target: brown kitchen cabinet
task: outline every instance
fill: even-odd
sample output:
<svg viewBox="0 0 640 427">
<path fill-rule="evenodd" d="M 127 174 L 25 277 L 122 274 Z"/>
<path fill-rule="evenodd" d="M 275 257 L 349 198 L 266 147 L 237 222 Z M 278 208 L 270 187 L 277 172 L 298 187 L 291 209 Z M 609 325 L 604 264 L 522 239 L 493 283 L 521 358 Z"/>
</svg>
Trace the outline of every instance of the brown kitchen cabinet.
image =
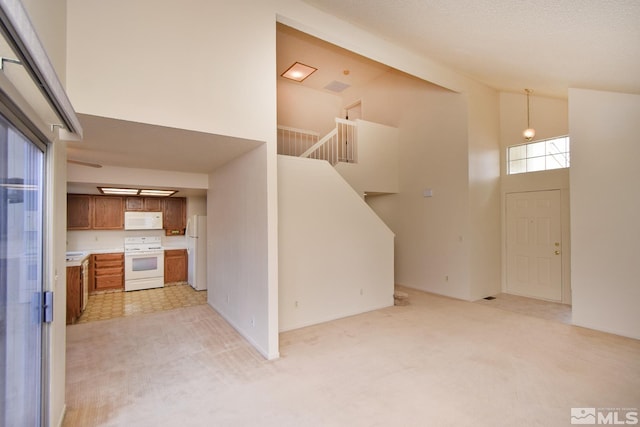
<svg viewBox="0 0 640 427">
<path fill-rule="evenodd" d="M 92 228 L 93 197 L 89 195 L 77 194 L 67 194 L 67 229 L 72 230 L 87 230 Z"/>
<path fill-rule="evenodd" d="M 186 249 L 176 249 L 172 250 L 165 250 L 164 269 L 164 279 L 165 283 L 183 282 L 187 282 L 187 265 L 188 257 Z"/>
<path fill-rule="evenodd" d="M 168 197 L 163 200 L 163 227 L 167 236 L 174 235 L 184 235 L 186 226 L 186 198 L 180 197 Z"/>
<path fill-rule="evenodd" d="M 91 255 L 91 289 L 93 292 L 118 289 L 124 290 L 124 253 L 107 253 L 105 254 L 95 254 Z"/>
<path fill-rule="evenodd" d="M 95 196 L 93 199 L 93 229 L 112 230 L 124 229 L 124 201 L 123 197 L 117 196 Z"/>
<path fill-rule="evenodd" d="M 67 306 L 66 321 L 67 324 L 75 323 L 82 313 L 82 304 L 81 267 L 79 266 L 66 267 Z"/>
<path fill-rule="evenodd" d="M 159 212 L 163 211 L 163 199 L 156 197 L 135 197 L 131 196 L 126 198 L 125 203 L 125 211 L 134 211 L 155 212 Z"/>
</svg>

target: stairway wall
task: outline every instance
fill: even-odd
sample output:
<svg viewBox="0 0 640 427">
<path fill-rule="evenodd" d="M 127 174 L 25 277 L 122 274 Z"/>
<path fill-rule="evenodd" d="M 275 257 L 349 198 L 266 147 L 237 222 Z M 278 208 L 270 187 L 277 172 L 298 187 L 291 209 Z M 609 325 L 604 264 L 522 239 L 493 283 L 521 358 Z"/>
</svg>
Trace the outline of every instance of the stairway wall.
<svg viewBox="0 0 640 427">
<path fill-rule="evenodd" d="M 336 169 L 361 196 L 365 193 L 397 193 L 399 189 L 399 168 L 398 164 L 399 148 L 399 132 L 397 128 L 362 120 L 357 120 L 357 154 L 358 152 L 357 163 L 345 163 L 341 162 L 335 165 Z"/>
<path fill-rule="evenodd" d="M 279 264 L 279 327 L 281 331 L 294 329 L 393 305 L 394 277 L 394 234 L 328 162 L 287 156 L 278 156 Z"/>
</svg>

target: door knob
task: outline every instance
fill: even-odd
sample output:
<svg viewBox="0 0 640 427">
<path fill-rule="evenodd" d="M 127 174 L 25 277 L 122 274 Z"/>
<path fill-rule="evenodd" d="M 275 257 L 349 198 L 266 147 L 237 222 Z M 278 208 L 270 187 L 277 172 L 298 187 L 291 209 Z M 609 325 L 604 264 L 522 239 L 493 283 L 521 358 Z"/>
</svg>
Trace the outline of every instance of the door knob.
<svg viewBox="0 0 640 427">
<path fill-rule="evenodd" d="M 555 252 L 555 255 L 559 255 L 560 253 L 560 251 L 559 250 L 555 250 L 554 254 Z"/>
</svg>

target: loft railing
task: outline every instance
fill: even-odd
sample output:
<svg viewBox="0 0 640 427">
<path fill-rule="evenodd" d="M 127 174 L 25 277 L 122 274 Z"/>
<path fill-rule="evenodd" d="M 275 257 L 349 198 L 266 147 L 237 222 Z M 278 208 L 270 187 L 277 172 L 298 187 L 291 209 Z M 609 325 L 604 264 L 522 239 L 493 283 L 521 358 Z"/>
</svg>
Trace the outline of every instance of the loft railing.
<svg viewBox="0 0 640 427">
<path fill-rule="evenodd" d="M 357 122 L 344 119 L 336 118 L 336 128 L 305 151 L 299 156 L 310 158 L 324 160 L 328 161 L 331 165 L 335 165 L 339 162 L 357 163 Z"/>
<path fill-rule="evenodd" d="M 312 131 L 292 128 L 288 127 L 278 126 L 277 131 L 277 153 L 282 155 L 299 156 L 306 151 L 319 140 L 319 133 Z"/>
</svg>

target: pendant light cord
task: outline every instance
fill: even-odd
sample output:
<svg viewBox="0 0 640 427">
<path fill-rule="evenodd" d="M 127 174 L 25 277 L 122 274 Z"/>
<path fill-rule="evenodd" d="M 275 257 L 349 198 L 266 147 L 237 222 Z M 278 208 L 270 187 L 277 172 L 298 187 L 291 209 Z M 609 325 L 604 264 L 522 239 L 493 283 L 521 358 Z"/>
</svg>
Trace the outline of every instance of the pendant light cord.
<svg viewBox="0 0 640 427">
<path fill-rule="evenodd" d="M 530 94 L 531 90 L 529 89 L 525 89 L 525 90 L 527 97 L 527 129 L 531 128 L 530 127 Z"/>
</svg>

